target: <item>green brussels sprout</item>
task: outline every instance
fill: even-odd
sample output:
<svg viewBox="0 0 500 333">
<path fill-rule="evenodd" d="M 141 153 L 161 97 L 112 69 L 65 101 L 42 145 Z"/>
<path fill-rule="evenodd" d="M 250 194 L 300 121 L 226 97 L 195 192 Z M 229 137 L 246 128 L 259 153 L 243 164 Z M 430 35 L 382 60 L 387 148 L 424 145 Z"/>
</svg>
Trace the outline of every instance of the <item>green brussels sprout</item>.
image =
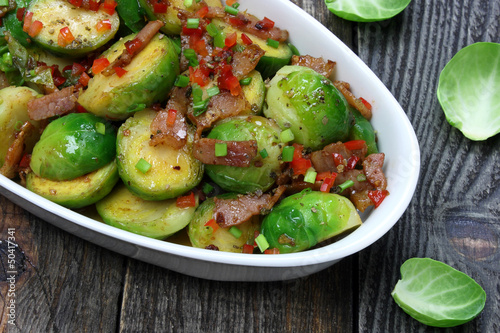
<svg viewBox="0 0 500 333">
<path fill-rule="evenodd" d="M 164 200 L 160 201 L 150 201 L 144 200 L 136 196 L 128 190 L 126 186 L 120 184 L 107 196 L 96 204 L 97 211 L 105 223 L 124 230 L 148 237 L 159 239 L 164 239 L 182 229 L 190 222 L 195 212 L 198 202 L 196 197 L 196 206 L 183 208 L 177 207 L 175 199 Z"/>
<path fill-rule="evenodd" d="M 134 57 L 130 63 L 123 68 L 127 71 L 122 77 L 115 74 L 108 76 L 97 74 L 90 80 L 87 88 L 78 98 L 78 102 L 88 111 L 97 115 L 114 120 L 124 120 L 137 111 L 150 106 L 154 103 L 163 101 L 168 97 L 168 92 L 172 87 L 180 69 L 178 55 L 172 40 L 161 34 L 156 34 L 143 50 Z M 103 53 L 102 57 L 106 57 L 111 64 L 125 49 L 125 43 L 133 39 L 137 34 L 133 34 L 119 40 Z"/>
<path fill-rule="evenodd" d="M 367 147 L 367 155 L 371 154 L 378 153 L 378 149 L 377 144 L 375 132 L 369 120 L 364 117 L 358 110 L 353 107 L 349 106 L 349 109 L 353 117 L 354 123 L 349 132 L 349 140 L 365 140 Z"/>
<path fill-rule="evenodd" d="M 261 232 L 266 238 L 271 248 L 278 248 L 280 253 L 288 253 L 306 250 L 323 241 L 347 231 L 359 227 L 362 222 L 352 202 L 346 198 L 337 194 L 306 190 L 283 199 L 264 219 L 261 228 Z"/>
<path fill-rule="evenodd" d="M 211 221 L 214 217 L 214 211 L 215 205 L 214 198 L 208 198 L 197 208 L 188 228 L 188 235 L 193 247 L 202 248 L 206 248 L 210 246 L 216 246 L 219 251 L 242 253 L 243 247 L 247 243 L 253 245 L 255 232 L 260 226 L 260 220 L 258 216 L 255 216 L 249 220 L 234 227 L 242 233 L 237 239 L 233 233 L 229 231 L 231 227 L 226 228 L 216 227 L 216 231 L 209 225 L 205 225 L 208 223 L 216 223 L 215 221 Z M 234 196 L 232 193 L 219 196 L 227 199 Z"/>
<path fill-rule="evenodd" d="M 266 98 L 267 107 L 264 108 L 264 114 L 269 118 L 275 119 L 282 129 L 290 128 L 295 137 L 294 142 L 301 144 L 314 150 L 318 150 L 333 142 L 343 141 L 347 138 L 350 126 L 350 116 L 346 99 L 334 86 L 331 81 L 309 68 L 300 66 L 286 66 L 279 70 L 274 78 L 270 82 Z"/>
<path fill-rule="evenodd" d="M 27 87 L 18 87 L 13 86 L 0 89 L 0 142 L 2 143 L 0 146 L 0 168 L 3 164 L 8 150 L 15 138 L 15 134 L 26 121 L 29 121 L 38 128 L 38 122 L 29 120 L 27 109 L 27 104 L 38 96 L 38 93 L 32 89 Z M 33 146 L 35 142 L 30 142 L 26 150 L 30 150 Z"/>
<path fill-rule="evenodd" d="M 31 191 L 45 198 L 68 208 L 75 209 L 84 207 L 95 203 L 109 194 L 119 179 L 118 171 L 115 160 L 91 173 L 70 180 L 56 181 L 43 178 L 36 175 L 32 172 L 28 173 L 26 180 L 26 187 Z"/>
<path fill-rule="evenodd" d="M 101 118 L 88 113 L 72 113 L 52 121 L 44 130 L 39 140 L 33 149 L 30 165 L 31 169 L 37 176 L 53 180 L 71 180 L 96 170 L 111 162 L 115 158 L 116 146 L 116 131 L 112 124 Z"/>
<path fill-rule="evenodd" d="M 183 148 L 178 149 L 162 144 L 155 146 L 149 145 L 151 133 L 150 126 L 157 112 L 149 108 L 136 113 L 119 127 L 117 139 L 117 149 L 118 165 L 120 176 L 131 192 L 145 200 L 163 200 L 176 197 L 192 189 L 200 182 L 203 175 L 203 164 L 193 157 L 192 151 L 194 136 L 194 131 L 193 127 L 188 127 L 187 142 Z M 151 167 L 147 170 L 137 165 L 141 162 Z"/>
<path fill-rule="evenodd" d="M 72 57 L 76 57 L 83 56 L 95 50 L 109 42 L 115 35 L 118 30 L 120 23 L 120 19 L 117 12 L 110 15 L 102 10 L 94 11 L 83 8 L 79 8 L 64 0 L 31 0 L 26 10 L 33 13 L 32 21 L 39 21 L 43 24 L 43 28 L 37 35 L 32 38 L 37 44 L 51 52 Z M 69 28 L 69 32 L 73 35 L 74 39 L 68 43 L 68 45 L 62 46 L 59 39 L 60 31 L 65 28 Z M 97 24 L 103 20 L 107 20 L 111 23 L 111 28 L 103 31 L 98 31 Z"/>
<path fill-rule="evenodd" d="M 251 106 L 251 114 L 257 114 L 261 113 L 264 103 L 266 90 L 264 81 L 261 75 L 257 70 L 253 70 L 245 79 L 250 79 L 250 83 L 247 85 L 242 85 L 242 90 L 245 97 Z"/>
<path fill-rule="evenodd" d="M 280 171 L 280 158 L 282 147 L 280 143 L 280 129 L 273 120 L 258 116 L 240 116 L 225 119 L 217 123 L 207 137 L 227 141 L 237 141 L 256 140 L 259 152 L 265 150 L 267 155 L 264 159 L 261 154 L 257 154 L 249 167 L 241 167 L 222 165 L 206 165 L 205 169 L 208 176 L 223 189 L 230 192 L 236 192 L 244 194 L 259 191 L 265 191 L 271 187 L 274 183 L 276 174 Z"/>
</svg>

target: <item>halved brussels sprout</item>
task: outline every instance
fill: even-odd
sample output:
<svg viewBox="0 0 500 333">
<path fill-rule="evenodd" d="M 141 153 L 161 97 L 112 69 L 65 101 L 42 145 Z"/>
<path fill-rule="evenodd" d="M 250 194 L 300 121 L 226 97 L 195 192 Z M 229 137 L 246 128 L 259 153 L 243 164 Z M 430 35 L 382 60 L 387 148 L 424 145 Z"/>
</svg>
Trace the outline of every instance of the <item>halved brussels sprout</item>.
<svg viewBox="0 0 500 333">
<path fill-rule="evenodd" d="M 179 35 L 182 27 L 180 19 L 178 17 L 179 10 L 194 11 L 199 9 L 200 7 L 195 4 L 199 1 L 192 1 L 192 6 L 186 8 L 186 0 L 169 0 L 166 12 L 162 13 L 155 9 L 156 2 L 148 0 L 138 0 L 140 6 L 144 9 L 149 20 L 159 20 L 165 23 L 161 30 L 163 32 L 172 35 Z M 221 0 L 205 0 L 206 5 L 213 7 L 222 7 Z"/>
<path fill-rule="evenodd" d="M 164 239 L 185 227 L 191 221 L 198 203 L 196 198 L 196 206 L 192 207 L 181 208 L 177 207 L 175 199 L 164 200 L 160 201 L 148 201 L 140 198 L 131 193 L 124 184 L 120 184 L 106 197 L 102 200 L 96 203 L 96 208 L 99 214 L 106 223 L 115 227 L 148 237 L 159 239 Z"/>
<path fill-rule="evenodd" d="M 112 124 L 101 118 L 89 113 L 72 113 L 57 119 L 53 121 L 47 126 L 33 149 L 30 166 L 34 173 L 38 176 L 52 180 L 70 180 L 92 172 L 108 164 L 115 158 L 116 144 L 116 131 Z"/>
<path fill-rule="evenodd" d="M 280 253 L 287 253 L 303 251 L 327 239 L 358 227 L 362 222 L 352 202 L 340 195 L 316 191 L 305 190 L 299 193 L 292 195 L 282 200 L 264 219 L 262 223 L 261 232 L 266 238 L 271 248 L 278 248 Z"/>
<path fill-rule="evenodd" d="M 41 22 L 44 26 L 39 33 L 32 39 L 42 47 L 48 50 L 56 53 L 74 57 L 82 56 L 104 45 L 112 39 L 118 30 L 120 23 L 119 15 L 116 12 L 110 15 L 101 9 L 96 11 L 86 9 L 82 7 L 77 7 L 65 0 L 32 0 L 27 8 L 27 12 L 33 13 L 32 20 Z M 104 20 L 108 20 L 111 25 L 110 29 L 98 30 L 98 24 Z M 70 33 L 73 38 L 64 38 Z"/>
<path fill-rule="evenodd" d="M 280 142 L 280 129 L 274 121 L 260 116 L 239 116 L 225 119 L 217 123 L 210 132 L 207 137 L 226 141 L 237 141 L 256 140 L 259 152 L 265 151 L 267 155 L 264 159 L 260 153 L 254 158 L 249 167 L 241 167 L 221 165 L 206 165 L 206 173 L 213 181 L 226 191 L 242 193 L 250 193 L 258 191 L 266 191 L 273 185 L 277 174 L 280 170 L 280 157 L 282 149 L 282 145 Z"/>
<path fill-rule="evenodd" d="M 76 209 L 93 204 L 100 200 L 109 194 L 119 179 L 118 170 L 114 160 L 108 164 L 90 173 L 70 180 L 60 181 L 55 181 L 40 177 L 31 172 L 27 175 L 26 186 L 29 190 L 45 198 L 68 208 Z"/>
<path fill-rule="evenodd" d="M 338 141 L 344 141 L 349 133 L 350 119 L 347 102 L 344 97 L 334 86 L 331 81 L 309 68 L 300 66 L 284 66 L 270 82 L 266 98 L 267 107 L 264 108 L 264 114 L 269 118 L 275 119 L 282 129 L 290 128 L 294 135 L 294 142 L 301 144 L 314 150 L 322 149 L 327 144 Z"/>
<path fill-rule="evenodd" d="M 0 142 L 2 143 L 0 146 L 0 168 L 3 164 L 8 150 L 15 138 L 15 134 L 26 121 L 29 121 L 38 128 L 38 122 L 29 119 L 27 111 L 27 106 L 28 102 L 36 98 L 39 94 L 31 88 L 11 86 L 0 90 Z M 29 152 L 35 143 L 35 142 L 29 142 L 27 149 Z"/>
<path fill-rule="evenodd" d="M 119 128 L 117 142 L 117 149 L 118 165 L 120 176 L 131 192 L 146 200 L 163 200 L 176 197 L 190 190 L 200 182 L 203 175 L 203 164 L 193 157 L 192 151 L 194 132 L 193 127 L 188 127 L 187 142 L 183 148 L 177 149 L 161 144 L 154 146 L 150 146 L 150 125 L 156 115 L 156 111 L 148 108 L 137 113 L 131 117 Z M 137 165 L 140 161 L 151 167 L 146 171 Z"/>
<path fill-rule="evenodd" d="M 371 154 L 378 153 L 378 149 L 376 135 L 374 130 L 369 120 L 364 117 L 358 110 L 353 107 L 349 106 L 349 110 L 353 118 L 354 122 L 349 132 L 349 140 L 365 140 L 367 147 L 367 155 Z"/>
<path fill-rule="evenodd" d="M 251 107 L 252 114 L 257 114 L 261 113 L 264 104 L 266 89 L 264 81 L 259 71 L 253 70 L 247 77 L 251 82 L 247 85 L 243 85 L 242 88 L 243 93 L 248 102 L 250 103 Z"/>
<path fill-rule="evenodd" d="M 121 77 L 115 74 L 108 76 L 97 74 L 89 81 L 88 88 L 79 96 L 78 101 L 87 111 L 112 120 L 124 120 L 135 112 L 150 106 L 155 102 L 165 101 L 179 71 L 179 62 L 178 55 L 173 42 L 167 37 L 161 34 L 157 34 L 144 49 L 132 59 L 131 63 L 124 67 L 127 72 Z M 125 42 L 132 40 L 137 34 L 133 34 L 119 40 L 108 49 L 102 56 L 107 58 L 111 64 L 125 49 Z"/>
<path fill-rule="evenodd" d="M 206 248 L 210 246 L 215 246 L 220 251 L 242 253 L 243 247 L 246 243 L 253 245 L 255 232 L 260 226 L 259 216 L 255 216 L 251 219 L 235 227 L 241 231 L 241 235 L 237 238 L 228 230 L 231 228 L 226 228 L 216 227 L 215 233 L 213 227 L 206 224 L 214 218 L 214 209 L 215 205 L 214 198 L 210 198 L 201 203 L 196 210 L 194 216 L 189 224 L 188 233 L 192 246 L 199 248 Z M 228 198 L 235 195 L 231 194 L 225 194 L 220 197 Z M 216 223 L 214 220 L 212 223 Z"/>
</svg>

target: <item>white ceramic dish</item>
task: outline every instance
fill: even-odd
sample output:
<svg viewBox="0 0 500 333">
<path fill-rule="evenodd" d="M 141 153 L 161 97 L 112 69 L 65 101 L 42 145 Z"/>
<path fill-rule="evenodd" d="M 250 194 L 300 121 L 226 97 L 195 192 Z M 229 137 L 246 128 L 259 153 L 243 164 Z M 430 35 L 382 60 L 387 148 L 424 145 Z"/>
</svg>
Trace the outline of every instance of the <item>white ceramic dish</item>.
<svg viewBox="0 0 500 333">
<path fill-rule="evenodd" d="M 276 25 L 289 31 L 291 42 L 304 54 L 323 57 L 337 62 L 336 78 L 350 83 L 355 95 L 363 97 L 373 104 L 372 124 L 378 133 L 379 149 L 386 154 L 385 173 L 388 179 L 388 189 L 390 194 L 379 208 L 363 214 L 364 224 L 348 236 L 328 246 L 300 253 L 276 255 L 250 255 L 209 251 L 143 237 L 107 225 L 55 204 L 31 192 L 12 181 L 0 175 L 0 191 L 5 197 L 49 223 L 89 241 L 127 256 L 195 277 L 218 280 L 243 281 L 261 281 L 284 280 L 302 277 L 319 271 L 371 245 L 387 232 L 399 219 L 409 204 L 417 184 L 420 162 L 419 147 L 411 124 L 397 101 L 368 67 L 345 45 L 327 29 L 308 14 L 288 0 L 239 0 L 242 8 L 262 19 L 265 15 L 275 21 Z"/>
</svg>

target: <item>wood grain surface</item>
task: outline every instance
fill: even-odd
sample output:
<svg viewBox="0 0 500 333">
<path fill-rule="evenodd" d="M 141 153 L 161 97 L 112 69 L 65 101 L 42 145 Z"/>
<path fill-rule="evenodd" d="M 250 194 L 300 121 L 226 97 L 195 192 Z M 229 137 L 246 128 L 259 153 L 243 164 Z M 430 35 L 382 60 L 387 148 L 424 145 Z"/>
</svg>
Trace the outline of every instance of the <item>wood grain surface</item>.
<svg viewBox="0 0 500 333">
<path fill-rule="evenodd" d="M 457 51 L 472 43 L 482 41 L 500 42 L 500 0 L 413 0 L 404 12 L 384 22 L 356 23 L 343 20 L 330 13 L 322 0 L 294 0 L 296 4 L 319 20 L 360 56 L 390 90 L 406 112 L 417 134 L 421 151 L 421 172 L 417 190 L 407 210 L 395 227 L 372 246 L 323 271 L 297 280 L 267 283 L 230 283 L 197 279 L 125 257 L 97 246 L 58 229 L 25 211 L 0 195 L 0 259 L 0 332 L 442 332 L 500 332 L 500 147 L 500 135 L 481 142 L 470 141 L 448 124 L 436 97 L 439 72 Z M 470 275 L 484 288 L 487 294 L 486 308 L 475 320 L 454 329 L 435 329 L 421 324 L 407 315 L 395 304 L 390 294 L 400 276 L 399 267 L 410 257 L 430 257 L 444 262 Z M 11 253 L 15 256 L 15 284 L 10 283 L 8 260 Z M 8 236 L 15 229 L 15 248 L 11 250 Z M 15 303 L 15 325 L 9 324 L 9 314 Z"/>
</svg>

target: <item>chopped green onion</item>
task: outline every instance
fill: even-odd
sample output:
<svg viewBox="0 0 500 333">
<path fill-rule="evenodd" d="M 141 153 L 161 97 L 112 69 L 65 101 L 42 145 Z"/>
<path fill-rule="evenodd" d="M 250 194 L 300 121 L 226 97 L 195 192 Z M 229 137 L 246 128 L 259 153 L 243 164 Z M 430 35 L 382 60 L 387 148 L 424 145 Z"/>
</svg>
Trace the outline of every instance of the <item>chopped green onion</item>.
<svg viewBox="0 0 500 333">
<path fill-rule="evenodd" d="M 227 155 L 227 144 L 225 143 L 215 143 L 215 156 L 218 157 L 222 157 Z"/>
<path fill-rule="evenodd" d="M 317 173 L 314 168 L 313 169 L 312 167 L 307 170 L 305 175 L 304 177 L 304 181 L 310 183 L 315 183 L 316 178 L 317 174 Z"/>
<path fill-rule="evenodd" d="M 221 32 L 219 34 L 214 37 L 214 46 L 221 48 L 224 48 L 225 46 L 225 40 L 226 36 L 225 33 Z"/>
<path fill-rule="evenodd" d="M 226 5 L 224 9 L 225 11 L 226 12 L 232 15 L 237 15 L 239 11 L 238 10 L 237 8 L 230 6 Z"/>
<path fill-rule="evenodd" d="M 266 149 L 265 148 L 263 149 L 258 153 L 260 154 L 262 158 L 264 158 L 268 157 L 268 153 Z"/>
<path fill-rule="evenodd" d="M 287 162 L 291 162 L 293 159 L 294 152 L 295 148 L 292 146 L 287 146 L 283 148 L 282 155 L 282 161 Z"/>
<path fill-rule="evenodd" d="M 218 86 L 215 86 L 208 88 L 207 91 L 208 96 L 211 97 L 218 95 L 220 92 L 220 88 L 219 90 Z"/>
<path fill-rule="evenodd" d="M 95 125 L 96 130 L 98 134 L 104 135 L 105 133 L 106 128 L 104 123 L 99 122 L 98 121 Z"/>
<path fill-rule="evenodd" d="M 279 46 L 279 41 L 271 39 L 272 38 L 268 38 L 266 44 L 271 47 L 276 48 L 280 47 Z"/>
<path fill-rule="evenodd" d="M 184 0 L 184 6 L 187 8 L 191 7 L 193 4 L 193 0 Z"/>
<path fill-rule="evenodd" d="M 344 191 L 345 189 L 353 186 L 354 184 L 355 183 L 351 180 L 346 180 L 345 182 L 337 186 L 342 190 L 340 192 Z"/>
<path fill-rule="evenodd" d="M 197 29 L 199 26 L 200 21 L 199 18 L 188 18 L 186 23 L 186 27 L 189 29 Z"/>
<path fill-rule="evenodd" d="M 232 50 L 235 52 L 243 52 L 245 50 L 245 46 L 244 46 L 240 44 L 237 44 L 233 46 Z"/>
<path fill-rule="evenodd" d="M 294 139 L 294 135 L 291 129 L 287 129 L 283 131 L 282 131 L 280 135 L 281 141 L 286 143 L 292 141 Z"/>
<path fill-rule="evenodd" d="M 252 77 L 247 77 L 243 79 L 242 79 L 238 82 L 240 82 L 240 85 L 249 85 L 251 83 L 252 79 Z"/>
<path fill-rule="evenodd" d="M 208 195 L 210 193 L 214 190 L 214 187 L 210 184 L 209 183 L 205 183 L 203 186 L 202 190 L 204 194 Z"/>
<path fill-rule="evenodd" d="M 212 37 L 214 37 L 220 33 L 219 29 L 216 27 L 214 23 L 211 23 L 207 25 L 206 28 L 207 33 Z"/>
<path fill-rule="evenodd" d="M 151 163 L 150 165 L 147 161 L 142 158 L 140 158 L 140 159 L 135 166 L 136 168 L 137 169 L 144 174 L 151 168 Z"/>
<path fill-rule="evenodd" d="M 237 239 L 241 237 L 242 233 L 242 231 L 238 228 L 236 226 L 232 226 L 228 231 L 236 238 L 237 238 Z"/>
<path fill-rule="evenodd" d="M 361 173 L 357 175 L 356 178 L 358 182 L 366 181 L 367 179 L 365 175 Z"/>
<path fill-rule="evenodd" d="M 293 44 L 289 43 L 288 44 L 288 45 L 291 50 L 294 56 L 295 55 L 300 56 L 300 52 L 299 51 Z"/>
<path fill-rule="evenodd" d="M 175 80 L 174 85 L 178 87 L 187 87 L 189 83 L 189 77 L 182 75 L 178 75 Z"/>
<path fill-rule="evenodd" d="M 207 110 L 209 100 L 207 97 L 207 99 L 196 102 L 193 102 L 193 114 L 194 116 L 198 116 L 202 114 Z"/>
<path fill-rule="evenodd" d="M 269 248 L 269 244 L 266 238 L 263 234 L 259 234 L 255 239 L 255 241 L 261 252 L 263 252 L 267 249 Z"/>
<path fill-rule="evenodd" d="M 237 8 L 239 8 L 240 4 L 241 3 L 235 2 L 232 6 L 232 7 Z"/>
<path fill-rule="evenodd" d="M 184 49 L 183 54 L 188 61 L 189 59 L 189 65 L 193 67 L 197 66 L 199 64 L 195 50 L 193 49 L 187 48 L 189 49 Z"/>
</svg>

